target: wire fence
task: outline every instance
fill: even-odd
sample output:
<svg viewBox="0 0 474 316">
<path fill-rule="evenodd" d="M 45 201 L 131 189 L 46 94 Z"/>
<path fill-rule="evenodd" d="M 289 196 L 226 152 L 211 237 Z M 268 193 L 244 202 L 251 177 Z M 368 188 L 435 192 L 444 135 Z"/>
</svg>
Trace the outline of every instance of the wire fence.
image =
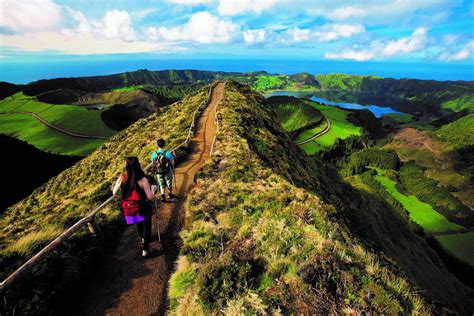
<svg viewBox="0 0 474 316">
<path fill-rule="evenodd" d="M 86 216 L 78 221 L 61 234 L 61 235 L 52 241 L 26 262 L 12 273 L 4 280 L 0 284 L 0 290 L 4 290 L 13 284 L 16 280 L 29 271 L 45 257 L 75 233 L 87 225 L 91 233 L 95 233 L 98 231 L 98 227 L 95 222 L 95 215 L 115 199 L 117 196 L 116 194 L 111 196 L 90 213 Z M 213 90 L 217 83 L 215 81 L 209 88 L 209 89 L 206 99 L 199 104 L 193 114 L 191 125 L 190 125 L 186 139 L 180 144 L 171 150 L 173 152 L 185 145 L 190 141 L 195 132 L 196 125 L 199 112 L 208 105 L 211 99 Z M 151 168 L 152 164 L 151 162 L 145 169 L 146 172 Z"/>
<path fill-rule="evenodd" d="M 211 149 L 210 154 L 212 156 L 214 154 L 215 150 L 216 143 L 219 130 L 220 127 L 219 122 L 218 107 L 224 98 L 224 96 L 223 94 L 221 101 L 217 104 L 216 105 L 215 116 L 216 130 L 216 134 L 215 134 L 211 145 Z M 225 93 L 225 85 L 226 83 L 224 81 L 224 86 L 223 93 Z"/>
</svg>

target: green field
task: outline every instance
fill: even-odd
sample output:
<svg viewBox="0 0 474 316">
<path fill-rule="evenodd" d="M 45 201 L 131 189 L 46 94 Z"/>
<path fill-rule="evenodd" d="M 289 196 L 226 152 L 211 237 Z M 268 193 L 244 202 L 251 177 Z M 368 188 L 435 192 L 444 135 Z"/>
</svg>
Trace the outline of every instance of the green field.
<svg viewBox="0 0 474 316">
<path fill-rule="evenodd" d="M 419 199 L 412 195 L 407 196 L 399 192 L 396 187 L 396 182 L 383 175 L 380 175 L 381 171 L 375 168 L 379 174 L 375 176 L 375 179 L 380 182 L 393 197 L 398 200 L 409 213 L 411 219 L 422 227 L 428 233 L 440 232 L 463 229 L 463 227 L 457 224 L 452 223 L 445 218 L 445 217 L 434 210 L 429 204 L 421 202 Z"/>
<path fill-rule="evenodd" d="M 111 91 L 122 92 L 126 92 L 133 91 L 144 88 L 144 85 L 133 85 L 135 86 L 130 86 L 114 89 Z"/>
<path fill-rule="evenodd" d="M 440 236 L 435 237 L 442 247 L 452 255 L 468 263 L 472 266 L 474 266 L 474 232 L 468 232 L 470 233 L 455 234 Z"/>
<path fill-rule="evenodd" d="M 320 125 L 317 126 L 311 129 L 309 129 L 299 134 L 295 140 L 298 143 L 308 139 L 314 135 L 320 132 L 325 129 L 327 125 L 327 121 L 325 120 L 323 120 Z"/>
<path fill-rule="evenodd" d="M 36 101 L 31 97 L 23 95 L 23 93 L 18 93 L 1 101 L 0 102 L 0 113 L 17 112 L 32 112 L 37 114 L 53 125 L 65 129 L 69 131 L 87 135 L 105 136 L 106 137 L 114 135 L 116 131 L 107 127 L 100 117 L 101 111 L 97 110 L 89 110 L 85 107 L 69 105 L 55 105 Z M 92 151 L 105 141 L 101 139 L 89 139 L 73 137 L 47 127 L 36 119 L 27 114 L 0 114 L 0 133 L 10 135 L 27 142 L 36 147 L 45 151 L 70 155 L 86 155 Z"/>
<path fill-rule="evenodd" d="M 254 88 L 258 91 L 262 91 L 269 90 L 278 89 L 282 86 L 281 85 L 285 83 L 278 75 L 257 75 L 259 76 L 255 76 L 256 80 Z"/>
<path fill-rule="evenodd" d="M 360 127 L 354 125 L 347 120 L 347 116 L 348 112 L 336 107 L 321 105 L 315 102 L 307 102 L 311 105 L 322 112 L 327 117 L 331 123 L 330 131 L 311 142 L 305 144 L 301 146 L 307 154 L 312 155 L 322 149 L 332 146 L 338 138 L 343 139 L 353 135 L 360 135 L 361 131 Z M 308 133 L 304 132 L 299 135 L 297 139 L 307 139 Z M 321 128 L 316 128 L 316 133 Z"/>
</svg>

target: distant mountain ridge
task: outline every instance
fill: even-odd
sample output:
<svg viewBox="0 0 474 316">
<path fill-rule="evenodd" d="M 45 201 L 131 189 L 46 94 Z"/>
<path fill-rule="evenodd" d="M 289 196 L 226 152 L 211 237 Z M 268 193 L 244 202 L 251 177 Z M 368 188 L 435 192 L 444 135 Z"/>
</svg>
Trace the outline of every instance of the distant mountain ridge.
<svg viewBox="0 0 474 316">
<path fill-rule="evenodd" d="M 387 95 L 402 98 L 411 103 L 413 108 L 411 112 L 425 112 L 441 116 L 441 111 L 459 111 L 464 109 L 473 110 L 474 81 L 440 81 L 430 80 L 385 78 L 374 76 L 367 76 L 340 74 L 320 74 L 314 75 L 304 72 L 291 75 L 275 74 L 270 74 L 264 71 L 249 72 L 245 73 L 233 72 L 190 70 L 169 70 L 151 71 L 142 69 L 135 71 L 103 76 L 68 78 L 60 78 L 41 80 L 18 86 L 0 82 L 1 91 L 0 98 L 21 90 L 27 95 L 35 95 L 60 89 L 67 89 L 79 95 L 85 92 L 104 92 L 123 87 L 138 85 L 150 86 L 191 84 L 199 82 L 209 82 L 213 80 L 230 78 L 249 84 L 258 90 L 292 89 L 315 90 L 340 90 L 379 95 Z"/>
</svg>

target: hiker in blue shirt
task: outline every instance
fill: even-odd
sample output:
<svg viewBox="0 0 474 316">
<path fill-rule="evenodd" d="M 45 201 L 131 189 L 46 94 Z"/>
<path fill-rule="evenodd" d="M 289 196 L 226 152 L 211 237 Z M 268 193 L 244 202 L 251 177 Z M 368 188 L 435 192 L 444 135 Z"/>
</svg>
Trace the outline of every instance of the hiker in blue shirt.
<svg viewBox="0 0 474 316">
<path fill-rule="evenodd" d="M 165 188 L 167 187 L 169 191 L 168 197 L 171 199 L 175 196 L 172 193 L 172 186 L 173 174 L 175 163 L 174 155 L 170 152 L 165 150 L 164 147 L 166 143 L 164 139 L 157 140 L 158 150 L 154 152 L 151 157 L 151 161 L 153 162 L 152 171 L 156 176 L 157 181 L 159 185 L 161 193 L 161 199 L 164 203 L 165 199 Z"/>
</svg>

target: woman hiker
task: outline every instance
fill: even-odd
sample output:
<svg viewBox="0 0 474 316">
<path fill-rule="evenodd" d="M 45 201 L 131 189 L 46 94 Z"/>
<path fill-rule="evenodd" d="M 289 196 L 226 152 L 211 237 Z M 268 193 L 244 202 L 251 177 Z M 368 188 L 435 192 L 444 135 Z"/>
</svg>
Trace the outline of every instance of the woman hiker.
<svg viewBox="0 0 474 316">
<path fill-rule="evenodd" d="M 142 257 L 148 257 L 151 253 L 149 246 L 151 237 L 152 215 L 152 206 L 151 202 L 154 198 L 154 194 L 151 190 L 150 185 L 141 167 L 137 157 L 130 157 L 126 159 L 126 174 L 121 175 L 118 179 L 113 189 L 113 194 L 116 194 L 120 188 L 121 190 L 121 206 L 127 225 L 136 224 L 139 235 L 142 237 Z"/>
</svg>

